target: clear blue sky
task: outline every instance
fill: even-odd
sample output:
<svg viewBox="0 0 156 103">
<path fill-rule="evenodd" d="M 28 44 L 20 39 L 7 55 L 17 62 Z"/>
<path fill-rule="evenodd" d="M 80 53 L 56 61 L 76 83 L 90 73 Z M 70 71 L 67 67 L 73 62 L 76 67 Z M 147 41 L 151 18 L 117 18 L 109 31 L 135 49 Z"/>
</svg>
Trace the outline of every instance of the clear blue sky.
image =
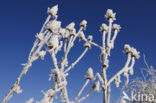
<svg viewBox="0 0 156 103">
<path fill-rule="evenodd" d="M 108 79 L 115 73 L 122 68 L 126 60 L 126 56 L 123 52 L 123 48 L 126 43 L 137 48 L 141 52 L 141 56 L 145 54 L 150 65 L 156 67 L 155 63 L 156 59 L 156 46 L 155 48 L 156 40 L 156 5 L 156 0 L 1 0 L 0 3 L 0 63 L 0 102 L 15 81 L 22 69 L 21 63 L 25 63 L 26 61 L 33 42 L 35 39 L 35 34 L 39 32 L 42 25 L 47 16 L 47 8 L 53 6 L 58 3 L 59 9 L 58 13 L 59 17 L 58 19 L 62 21 L 62 26 L 64 27 L 68 24 L 73 21 L 76 23 L 76 28 L 79 29 L 79 24 L 81 20 L 86 19 L 88 23 L 87 29 L 85 33 L 87 35 L 93 35 L 95 43 L 101 44 L 101 33 L 99 32 L 99 28 L 103 22 L 107 23 L 104 17 L 104 15 L 107 9 L 113 9 L 117 14 L 115 23 L 120 24 L 122 28 L 115 42 L 115 47 L 112 51 L 112 55 L 110 58 L 110 67 L 108 71 Z M 51 87 L 52 83 L 48 81 L 50 70 L 53 68 L 52 61 L 49 57 L 49 55 L 47 55 L 44 61 L 39 60 L 35 62 L 26 76 L 22 79 L 21 86 L 23 90 L 23 93 L 19 95 L 15 95 L 8 103 L 21 103 L 33 96 L 36 100 L 41 100 L 42 96 L 41 90 L 45 90 L 45 91 Z M 76 67 L 70 73 L 68 79 L 69 80 L 68 87 L 71 101 L 77 95 L 78 91 L 82 85 L 85 81 L 84 76 L 89 66 L 90 67 L 94 68 L 94 72 L 100 72 L 101 68 L 98 60 L 99 50 L 93 47 Z M 83 50 L 83 43 L 80 43 L 80 45 L 76 44 L 76 46 L 72 50 L 69 58 L 71 58 L 70 63 L 77 57 L 78 57 Z M 102 103 L 102 94 L 95 93 L 90 97 L 83 103 Z M 145 67 L 142 56 L 136 63 L 134 76 L 130 77 L 133 78 L 140 75 L 140 70 Z M 119 88 L 115 88 L 113 84 L 112 89 L 111 101 L 113 102 L 117 100 L 119 96 L 120 90 Z M 89 85 L 84 94 L 90 89 Z M 61 103 L 58 99 L 56 103 Z"/>
</svg>

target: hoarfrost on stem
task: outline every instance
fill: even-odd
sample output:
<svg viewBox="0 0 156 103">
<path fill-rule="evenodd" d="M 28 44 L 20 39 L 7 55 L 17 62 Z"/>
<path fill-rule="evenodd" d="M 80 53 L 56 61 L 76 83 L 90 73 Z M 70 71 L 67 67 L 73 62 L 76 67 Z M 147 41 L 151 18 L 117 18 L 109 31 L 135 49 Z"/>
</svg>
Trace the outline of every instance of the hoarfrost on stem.
<svg viewBox="0 0 156 103">
<path fill-rule="evenodd" d="M 80 27 L 78 31 L 75 28 L 75 24 L 76 23 L 72 22 L 70 24 L 65 27 L 61 27 L 61 21 L 58 21 L 57 15 L 58 9 L 58 5 L 55 6 L 51 8 L 48 8 L 48 16 L 39 33 L 37 33 L 36 38 L 36 39 L 28 57 L 28 61 L 23 65 L 23 69 L 21 73 L 12 87 L 4 98 L 2 102 L 2 103 L 6 103 L 16 92 L 18 94 L 22 92 L 22 91 L 19 85 L 22 77 L 26 74 L 29 69 L 32 65 L 32 63 L 40 58 L 43 60 L 46 54 L 49 53 L 53 62 L 54 67 L 51 71 L 49 80 L 53 79 L 53 84 L 51 88 L 50 88 L 45 92 L 43 92 L 44 96 L 39 103 L 53 103 L 54 101 L 59 92 L 62 102 L 67 103 L 77 103 L 81 102 L 90 96 L 94 91 L 99 92 L 103 89 L 103 97 L 104 95 L 103 103 L 109 103 L 110 99 L 111 89 L 111 82 L 112 84 L 113 80 L 118 88 L 121 81 L 120 77 L 123 73 L 126 78 L 127 78 L 127 82 L 125 83 L 128 83 L 129 79 L 129 72 L 132 76 L 133 72 L 133 68 L 135 63 L 135 59 L 139 59 L 140 56 L 138 51 L 134 48 L 126 44 L 124 52 L 128 55 L 127 60 L 124 67 L 109 80 L 107 80 L 107 72 L 109 65 L 109 56 L 111 55 L 111 51 L 114 47 L 114 43 L 117 36 L 121 28 L 119 24 L 113 24 L 113 20 L 114 22 L 116 20 L 115 13 L 110 9 L 107 10 L 105 17 L 108 22 L 108 25 L 103 23 L 100 28 L 100 30 L 102 34 L 102 46 L 94 42 L 93 41 L 93 36 L 89 35 L 86 39 L 84 32 L 87 26 L 87 22 L 88 21 L 84 20 L 80 23 Z M 85 76 L 86 80 L 86 81 L 78 93 L 74 100 L 71 101 L 68 94 L 67 85 L 68 85 L 67 76 L 69 76 L 69 71 L 76 66 L 85 55 L 92 46 L 94 46 L 100 49 L 101 53 L 99 57 L 99 59 L 101 63 L 101 73 L 97 73 L 94 76 L 93 69 L 89 68 Z M 77 38 L 78 36 L 82 42 L 83 40 L 84 42 L 84 50 L 78 58 L 77 58 L 70 64 L 68 60 L 68 55 L 70 51 L 74 45 Z M 85 88 L 87 87 L 91 80 L 96 82 L 90 88 L 91 90 L 85 95 L 80 98 L 81 95 Z M 64 56 L 63 54 L 61 61 L 57 57 L 57 53 L 63 51 Z M 30 100 L 26 101 L 26 103 L 32 103 L 33 99 L 31 98 Z M 113 37 L 112 35 L 112 30 L 114 33 Z"/>
</svg>

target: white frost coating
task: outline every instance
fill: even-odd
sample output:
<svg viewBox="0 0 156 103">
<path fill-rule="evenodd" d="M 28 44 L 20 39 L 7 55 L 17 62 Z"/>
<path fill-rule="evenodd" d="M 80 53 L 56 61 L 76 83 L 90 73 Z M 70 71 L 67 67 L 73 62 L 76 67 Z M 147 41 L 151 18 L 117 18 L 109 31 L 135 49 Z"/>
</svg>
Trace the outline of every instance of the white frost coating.
<svg viewBox="0 0 156 103">
<path fill-rule="evenodd" d="M 110 9 L 108 9 L 105 16 L 109 23 L 108 30 L 107 44 L 107 49 L 109 50 L 107 50 L 109 57 L 110 55 L 111 41 L 111 37 L 112 25 L 113 21 L 117 19 L 115 17 L 116 13 L 112 13 L 114 12 Z"/>
<path fill-rule="evenodd" d="M 84 31 L 80 32 L 79 35 L 78 33 L 80 40 L 85 40 L 86 38 L 85 39 L 85 34 L 82 32 Z"/>
<path fill-rule="evenodd" d="M 52 103 L 55 98 L 57 94 L 60 94 L 61 100 L 62 102 L 67 103 L 78 103 L 82 101 L 87 98 L 95 91 L 99 92 L 101 90 L 100 87 L 102 86 L 103 93 L 104 97 L 104 103 L 109 103 L 111 91 L 111 84 L 114 80 L 117 87 L 118 87 L 120 83 L 121 82 L 120 77 L 123 73 L 126 78 L 127 78 L 127 84 L 129 80 L 129 72 L 132 76 L 133 72 L 133 68 L 135 63 L 135 59 L 136 59 L 140 58 L 139 53 L 135 48 L 128 46 L 130 45 L 125 45 L 125 52 L 128 56 L 127 61 L 124 67 L 109 80 L 107 80 L 107 72 L 109 65 L 109 56 L 111 55 L 111 51 L 114 47 L 114 43 L 117 36 L 117 34 L 120 30 L 120 25 L 114 24 L 113 26 L 113 21 L 116 20 L 115 15 L 111 9 L 108 9 L 105 16 L 108 21 L 108 27 L 104 22 L 100 28 L 101 33 L 102 31 L 102 46 L 94 42 L 93 43 L 93 38 L 90 34 L 87 39 L 82 31 L 86 29 L 87 24 L 87 20 L 83 20 L 80 24 L 80 27 L 78 31 L 75 28 L 75 23 L 73 22 L 64 28 L 61 27 L 61 21 L 58 21 L 57 18 L 58 7 L 57 5 L 51 8 L 48 8 L 48 13 L 49 15 L 46 20 L 42 27 L 40 32 L 36 35 L 36 39 L 32 48 L 29 54 L 28 61 L 23 65 L 24 67 L 21 73 L 12 87 L 4 98 L 2 102 L 2 103 L 6 103 L 15 93 L 17 94 L 22 92 L 22 90 L 19 85 L 22 77 L 26 74 L 29 69 L 32 65 L 33 62 L 40 58 L 43 59 L 47 53 L 45 52 L 48 52 L 51 56 L 52 62 L 53 60 L 54 69 L 51 70 L 51 72 L 49 80 L 53 79 L 52 87 L 48 89 L 47 90 L 44 94 L 44 95 L 43 99 L 39 102 L 37 103 Z M 69 71 L 73 68 L 75 67 L 84 56 L 91 47 L 92 45 L 99 48 L 101 52 L 100 57 L 101 65 L 102 69 L 101 76 L 100 73 L 96 73 L 95 77 L 92 68 L 89 68 L 85 76 L 86 77 L 86 81 L 82 87 L 73 101 L 72 100 L 71 102 L 68 94 L 67 85 L 68 84 L 67 77 L 69 75 Z M 84 50 L 80 56 L 70 65 L 69 66 L 68 56 L 72 47 L 73 47 L 78 36 L 82 41 L 83 41 L 85 42 L 84 46 L 85 46 Z M 93 84 L 91 89 L 89 93 L 83 96 L 79 99 L 80 96 L 91 80 L 96 80 L 96 76 L 99 80 L 94 84 Z M 62 46 L 64 50 L 64 54 L 60 61 L 57 55 L 58 51 L 62 50 Z M 112 37 L 111 35 L 112 31 L 115 33 Z M 30 99 L 30 103 L 33 101 L 31 100 Z"/>
<path fill-rule="evenodd" d="M 66 41 L 67 40 L 69 39 L 69 31 L 67 30 L 66 29 L 63 37 Z"/>
<path fill-rule="evenodd" d="M 46 29 L 50 31 L 50 32 L 57 33 L 59 30 L 61 26 L 61 22 L 59 21 L 54 20 L 52 21 L 51 21 L 47 24 Z"/>
<path fill-rule="evenodd" d="M 125 51 L 126 54 L 131 53 L 131 55 L 135 57 L 137 59 L 141 58 L 140 57 L 139 53 L 140 54 L 140 52 L 139 52 L 133 47 L 131 47 L 127 44 L 126 43 L 124 47 L 125 47 L 124 53 Z"/>
<path fill-rule="evenodd" d="M 76 98 L 75 97 L 75 101 L 76 103 L 78 99 L 84 90 L 85 88 L 88 84 L 90 80 L 88 78 L 86 82 L 80 91 L 79 92 Z"/>
<path fill-rule="evenodd" d="M 116 76 L 114 80 L 115 82 L 116 87 L 119 87 L 120 81 L 121 83 L 120 75 L 118 76 Z"/>
<path fill-rule="evenodd" d="M 84 47 L 91 49 L 91 45 L 93 38 L 91 35 L 89 35 L 85 44 L 84 43 Z"/>
<path fill-rule="evenodd" d="M 87 41 L 84 45 L 84 47 L 91 49 L 91 44 L 88 42 Z"/>
<path fill-rule="evenodd" d="M 57 17 L 58 7 L 58 5 L 56 5 L 50 9 L 49 7 L 48 10 L 49 11 L 47 11 L 49 15 L 51 15 L 53 17 Z"/>
<path fill-rule="evenodd" d="M 69 24 L 66 28 L 67 30 L 72 31 L 74 30 L 75 23 L 73 22 Z"/>
<path fill-rule="evenodd" d="M 24 103 L 33 103 L 34 99 L 35 98 L 31 98 Z"/>
<path fill-rule="evenodd" d="M 58 47 L 59 45 L 59 40 L 58 35 L 53 35 L 50 40 L 48 44 L 48 48 L 50 49 L 54 49 Z"/>
<path fill-rule="evenodd" d="M 107 20 L 112 19 L 112 20 L 116 20 L 115 16 L 116 14 L 117 13 L 112 13 L 114 12 L 110 9 L 108 9 L 105 16 Z"/>
<path fill-rule="evenodd" d="M 132 57 L 131 67 L 130 65 L 129 70 L 130 75 L 133 75 L 134 73 L 133 66 L 134 68 L 135 61 L 135 57 Z"/>
<path fill-rule="evenodd" d="M 100 28 L 100 31 L 103 32 L 103 31 L 107 32 L 108 30 L 108 26 L 107 25 L 103 23 Z"/>
<path fill-rule="evenodd" d="M 88 21 L 84 20 L 80 23 L 80 27 L 81 27 L 85 30 L 87 26 L 87 22 Z"/>
<path fill-rule="evenodd" d="M 121 29 L 120 25 L 114 24 L 113 23 L 113 28 L 114 34 L 111 41 L 111 48 L 114 48 L 114 42 L 117 36 L 117 34 L 120 30 Z"/>
<path fill-rule="evenodd" d="M 89 35 L 88 37 L 88 41 L 91 42 L 93 40 L 93 36 Z"/>
<path fill-rule="evenodd" d="M 76 34 L 76 29 L 74 29 L 70 32 L 70 36 L 75 36 Z"/>
<path fill-rule="evenodd" d="M 62 37 L 64 37 L 66 30 L 62 28 L 60 28 L 59 33 Z"/>
<path fill-rule="evenodd" d="M 113 24 L 113 31 L 117 31 L 116 30 L 119 32 L 121 28 L 120 25 L 117 24 Z"/>
<path fill-rule="evenodd" d="M 73 102 L 75 103 L 79 103 L 89 97 L 93 92 L 93 90 L 89 90 L 91 91 L 85 96 L 78 100 L 78 102 Z"/>
<path fill-rule="evenodd" d="M 91 68 L 89 68 L 87 72 L 85 77 L 87 78 L 85 79 L 94 80 L 94 78 L 93 69 Z"/>
</svg>

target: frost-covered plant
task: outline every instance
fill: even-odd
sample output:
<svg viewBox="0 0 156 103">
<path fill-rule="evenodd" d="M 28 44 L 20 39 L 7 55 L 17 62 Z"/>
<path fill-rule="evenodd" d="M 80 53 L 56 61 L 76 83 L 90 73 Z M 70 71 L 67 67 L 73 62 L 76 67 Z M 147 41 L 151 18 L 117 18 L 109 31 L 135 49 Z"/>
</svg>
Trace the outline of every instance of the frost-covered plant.
<svg viewBox="0 0 156 103">
<path fill-rule="evenodd" d="M 36 33 L 36 39 L 28 57 L 28 60 L 26 64 L 23 64 L 24 68 L 14 84 L 4 98 L 2 102 L 2 103 L 6 103 L 16 92 L 18 94 L 22 92 L 19 85 L 20 85 L 21 78 L 26 74 L 29 69 L 32 65 L 32 63 L 40 58 L 44 61 L 44 56 L 48 53 L 50 54 L 53 61 L 54 67 L 55 68 L 51 70 L 51 72 L 49 80 L 53 79 L 53 84 L 52 88 L 49 88 L 46 92 L 42 91 L 44 95 L 43 99 L 42 100 L 37 102 L 38 103 L 53 103 L 53 101 L 57 96 L 58 92 L 60 95 L 62 102 L 69 103 L 78 103 L 82 101 L 91 95 L 93 91 L 100 92 L 102 86 L 104 98 L 104 103 L 109 103 L 111 88 L 111 84 L 114 80 L 116 85 L 118 88 L 121 81 L 120 78 L 120 74 L 125 74 L 124 75 L 127 79 L 127 84 L 129 80 L 129 71 L 131 75 L 132 73 L 133 75 L 133 67 L 135 62 L 135 58 L 139 59 L 139 53 L 135 48 L 128 46 L 130 45 L 125 45 L 125 52 L 128 56 L 127 62 L 123 68 L 109 80 L 107 80 L 107 75 L 106 70 L 108 70 L 109 64 L 109 62 L 108 57 L 109 57 L 111 53 L 111 49 L 115 48 L 114 47 L 114 42 L 120 29 L 120 25 L 114 24 L 113 23 L 114 20 L 116 20 L 115 15 L 111 9 L 108 9 L 105 16 L 108 21 L 109 24 L 102 24 L 100 30 L 102 33 L 102 46 L 98 45 L 97 43 L 93 42 L 93 38 L 90 34 L 86 39 L 84 32 L 85 29 L 86 31 L 87 22 L 88 21 L 84 20 L 80 23 L 80 27 L 78 31 L 76 31 L 75 27 L 75 23 L 73 22 L 66 26 L 65 28 L 61 27 L 61 21 L 58 20 L 58 16 L 57 13 L 58 9 L 58 5 L 55 6 L 51 8 L 48 8 L 48 16 L 41 30 L 37 35 Z M 67 77 L 69 73 L 70 70 L 79 62 L 89 49 L 91 49 L 91 45 L 99 48 L 101 52 L 99 59 L 101 61 L 102 65 L 102 73 L 96 73 L 94 76 L 93 69 L 89 68 L 86 74 L 85 79 L 86 77 L 86 81 L 85 83 L 80 90 L 74 100 L 70 100 L 68 95 L 67 84 L 68 84 Z M 85 42 L 84 45 L 84 50 L 82 53 L 73 63 L 69 64 L 68 61 L 68 55 L 71 49 L 74 46 L 75 40 L 79 37 L 80 40 Z M 90 81 L 95 81 L 98 77 L 98 80 L 93 84 L 91 89 L 89 93 L 84 96 L 80 97 L 82 93 Z M 63 51 L 64 55 L 60 61 L 61 62 L 58 62 L 57 55 L 57 53 Z M 31 103 L 35 100 L 32 97 L 30 100 L 26 101 L 26 103 Z M 112 30 L 114 33 L 113 37 L 112 35 Z"/>
<path fill-rule="evenodd" d="M 141 101 L 131 101 L 127 100 L 127 103 L 156 103 L 156 98 L 155 100 L 156 96 L 156 70 L 152 67 L 154 66 L 149 66 L 146 61 L 144 57 L 144 60 L 146 65 L 146 69 L 142 69 L 141 71 L 142 75 L 142 78 L 138 78 L 138 77 L 130 81 L 130 83 L 122 88 L 122 91 L 127 92 L 125 93 L 130 94 L 133 90 L 134 95 L 135 93 L 139 95 L 140 94 L 146 94 L 147 96 L 152 95 L 153 97 L 151 97 L 151 99 L 153 101 L 148 101 L 148 99 L 145 95 L 142 99 L 141 95 L 140 97 L 138 96 L 136 96 L 136 99 Z M 152 99 L 154 97 L 154 102 Z"/>
</svg>

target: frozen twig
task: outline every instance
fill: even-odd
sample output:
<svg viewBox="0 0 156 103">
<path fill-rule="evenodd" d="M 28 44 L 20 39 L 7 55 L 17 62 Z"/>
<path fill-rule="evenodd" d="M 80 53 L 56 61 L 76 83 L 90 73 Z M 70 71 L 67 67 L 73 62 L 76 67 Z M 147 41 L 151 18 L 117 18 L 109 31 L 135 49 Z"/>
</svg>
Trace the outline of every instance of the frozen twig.
<svg viewBox="0 0 156 103">
<path fill-rule="evenodd" d="M 88 78 L 85 83 L 79 92 L 75 99 L 75 101 L 77 101 L 83 91 L 88 84 L 90 80 Z"/>
<path fill-rule="evenodd" d="M 90 91 L 87 95 L 83 97 L 78 100 L 78 103 L 82 102 L 84 100 L 92 94 L 94 90 L 93 89 L 91 90 Z"/>
<path fill-rule="evenodd" d="M 128 56 L 125 66 L 122 68 L 124 69 L 122 69 L 115 75 L 108 81 L 108 85 L 110 85 L 111 81 L 112 83 L 116 77 L 117 76 L 122 74 L 123 72 L 124 74 L 125 69 L 127 71 L 128 70 L 128 66 L 130 62 L 131 58 L 131 55 L 129 53 Z"/>
<path fill-rule="evenodd" d="M 71 64 L 72 65 L 68 67 L 64 72 L 65 73 L 66 73 L 76 65 L 82 58 L 86 53 L 88 50 L 88 48 L 86 48 L 83 52 L 77 59 L 75 62 Z"/>
</svg>

